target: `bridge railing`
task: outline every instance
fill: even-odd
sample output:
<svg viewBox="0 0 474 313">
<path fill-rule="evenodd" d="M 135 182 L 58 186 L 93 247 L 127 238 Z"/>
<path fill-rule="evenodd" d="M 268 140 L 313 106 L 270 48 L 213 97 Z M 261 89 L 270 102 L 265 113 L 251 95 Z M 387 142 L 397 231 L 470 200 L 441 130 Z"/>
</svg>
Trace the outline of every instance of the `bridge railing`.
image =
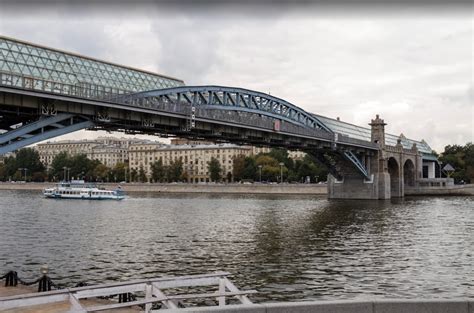
<svg viewBox="0 0 474 313">
<path fill-rule="evenodd" d="M 100 100 L 106 100 L 116 98 L 117 96 L 129 93 L 129 91 L 119 89 L 105 86 L 92 84 L 84 82 L 79 82 L 75 85 L 52 81 L 24 75 L 8 72 L 0 71 L 0 85 L 4 86 L 20 88 L 23 89 L 40 91 L 82 98 Z"/>
<path fill-rule="evenodd" d="M 358 139 L 349 137 L 347 136 L 338 136 L 338 138 L 337 142 L 340 143 L 346 144 L 353 145 L 361 146 L 369 148 L 378 149 L 378 145 L 375 143 Z"/>
<path fill-rule="evenodd" d="M 5 86 L 69 96 L 86 99 L 97 100 L 130 105 L 159 111 L 168 112 L 189 116 L 191 116 L 191 106 L 187 103 L 166 101 L 155 99 L 135 99 L 131 101 L 127 101 L 128 97 L 123 96 L 132 93 L 130 91 L 84 82 L 79 82 L 75 85 L 42 79 L 25 75 L 10 72 L 0 71 L 0 85 Z M 201 109 L 197 108 L 195 115 L 197 117 L 241 124 L 269 130 L 275 130 L 275 119 L 266 116 L 253 113 L 228 110 L 210 109 Z M 282 121 L 278 131 L 330 141 L 335 141 L 334 134 L 316 128 L 311 129 L 288 122 Z M 342 144 L 355 145 L 373 149 L 377 149 L 377 145 L 373 143 L 344 136 L 338 136 L 337 142 Z"/>
</svg>

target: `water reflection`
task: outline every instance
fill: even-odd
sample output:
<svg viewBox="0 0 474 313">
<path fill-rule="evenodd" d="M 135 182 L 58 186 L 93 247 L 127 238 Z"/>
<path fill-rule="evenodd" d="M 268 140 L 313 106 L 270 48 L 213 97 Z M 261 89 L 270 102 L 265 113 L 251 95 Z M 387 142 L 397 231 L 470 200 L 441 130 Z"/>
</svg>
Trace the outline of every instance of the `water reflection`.
<svg viewBox="0 0 474 313">
<path fill-rule="evenodd" d="M 37 277 L 39 264 L 48 263 L 52 270 L 52 275 L 60 283 L 69 284 L 85 281 L 91 283 L 160 276 L 194 274 L 223 270 L 233 273 L 237 286 L 259 290 L 256 301 L 310 299 L 332 299 L 374 297 L 472 297 L 474 212 L 472 198 L 410 198 L 391 201 L 329 201 L 322 197 L 304 196 L 247 196 L 142 194 L 122 202 L 60 201 L 42 199 L 34 192 L 6 192 L 1 192 L 0 215 L 0 268 L 4 271 L 14 268 L 24 277 Z"/>
</svg>

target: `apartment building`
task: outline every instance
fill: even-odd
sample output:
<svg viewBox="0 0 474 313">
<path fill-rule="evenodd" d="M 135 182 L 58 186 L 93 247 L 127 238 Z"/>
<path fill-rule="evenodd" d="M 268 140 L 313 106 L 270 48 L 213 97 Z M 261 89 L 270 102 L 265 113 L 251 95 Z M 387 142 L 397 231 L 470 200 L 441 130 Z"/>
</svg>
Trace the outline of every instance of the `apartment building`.
<svg viewBox="0 0 474 313">
<path fill-rule="evenodd" d="M 38 152 L 42 163 L 46 166 L 50 166 L 54 158 L 61 152 L 65 152 L 71 155 L 85 154 L 90 159 L 98 160 L 111 168 L 120 162 L 127 162 L 128 158 L 128 149 L 131 143 L 138 142 L 143 142 L 143 140 L 137 139 L 118 138 L 110 137 L 100 137 L 93 140 L 67 140 L 42 143 L 34 147 Z"/>
<path fill-rule="evenodd" d="M 222 170 L 221 174 L 225 180 L 228 174 L 233 172 L 233 159 L 238 156 L 250 156 L 253 152 L 253 148 L 248 146 L 239 146 L 231 144 L 201 144 L 193 145 L 183 144 L 175 145 L 177 144 L 168 145 L 139 143 L 137 144 L 132 144 L 129 149 L 129 158 L 130 170 L 139 171 L 141 167 L 150 181 L 152 172 L 151 169 L 151 164 L 161 159 L 164 165 L 170 165 L 173 161 L 181 160 L 183 164 L 183 170 L 188 178 L 188 182 L 210 182 L 210 175 L 208 171 L 208 164 L 212 158 L 218 159 Z"/>
</svg>

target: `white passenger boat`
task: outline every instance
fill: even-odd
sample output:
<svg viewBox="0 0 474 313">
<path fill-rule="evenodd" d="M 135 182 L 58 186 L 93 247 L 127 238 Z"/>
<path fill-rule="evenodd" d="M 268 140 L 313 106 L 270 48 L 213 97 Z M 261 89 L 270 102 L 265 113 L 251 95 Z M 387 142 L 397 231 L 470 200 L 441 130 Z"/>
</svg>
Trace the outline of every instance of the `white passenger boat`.
<svg viewBox="0 0 474 313">
<path fill-rule="evenodd" d="M 109 199 L 116 200 L 121 200 L 125 198 L 125 193 L 121 190 L 120 186 L 114 190 L 107 190 L 100 188 L 93 184 L 88 184 L 81 180 L 77 180 L 75 181 L 58 183 L 54 188 L 48 188 L 44 189 L 43 193 L 46 198 L 65 199 L 75 199 L 98 200 L 105 200 Z"/>
</svg>

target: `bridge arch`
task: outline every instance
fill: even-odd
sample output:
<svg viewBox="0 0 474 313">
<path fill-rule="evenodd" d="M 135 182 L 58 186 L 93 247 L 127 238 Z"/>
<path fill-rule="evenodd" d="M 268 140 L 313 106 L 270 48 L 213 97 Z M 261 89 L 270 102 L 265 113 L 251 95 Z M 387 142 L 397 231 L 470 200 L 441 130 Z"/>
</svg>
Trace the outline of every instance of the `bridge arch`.
<svg viewBox="0 0 474 313">
<path fill-rule="evenodd" d="M 407 159 L 404 164 L 403 168 L 403 172 L 404 184 L 406 186 L 414 187 L 415 185 L 416 175 L 415 166 L 412 160 L 411 159 Z"/>
<path fill-rule="evenodd" d="M 215 114 L 225 112 L 238 112 L 242 114 L 249 113 L 267 117 L 284 121 L 310 129 L 320 130 L 326 133 L 332 134 L 331 129 L 315 116 L 292 104 L 282 99 L 260 92 L 236 87 L 214 86 L 182 86 L 173 88 L 161 89 L 135 93 L 122 96 L 113 100 L 128 104 L 149 107 L 161 105 L 173 105 L 179 110 L 194 108 L 193 110 L 220 110 Z M 198 113 L 194 111 L 189 111 L 190 116 Z"/>
<path fill-rule="evenodd" d="M 388 171 L 390 176 L 390 185 L 391 197 L 400 197 L 402 196 L 401 192 L 400 183 L 400 167 L 397 161 L 394 157 L 390 157 L 387 162 Z"/>
</svg>

